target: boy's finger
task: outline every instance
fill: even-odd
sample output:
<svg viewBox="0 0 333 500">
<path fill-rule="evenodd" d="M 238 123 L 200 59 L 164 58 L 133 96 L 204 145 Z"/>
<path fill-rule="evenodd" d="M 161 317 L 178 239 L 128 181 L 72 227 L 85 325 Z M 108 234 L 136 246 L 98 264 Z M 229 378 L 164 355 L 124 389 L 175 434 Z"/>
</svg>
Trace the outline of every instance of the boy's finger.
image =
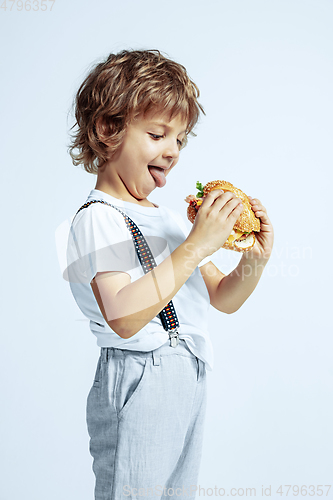
<svg viewBox="0 0 333 500">
<path fill-rule="evenodd" d="M 266 211 L 266 209 L 263 205 L 259 204 L 255 204 L 257 205 L 253 205 L 252 208 L 252 209 L 254 212 L 259 211 Z"/>
<path fill-rule="evenodd" d="M 205 196 L 203 200 L 202 207 L 204 204 L 207 205 L 212 204 L 214 200 L 224 193 L 224 191 L 220 189 L 216 189 L 218 190 L 214 190 L 210 191 L 206 197 Z"/>
<path fill-rule="evenodd" d="M 215 189 L 211 191 L 210 190 L 209 195 L 213 195 L 214 199 L 215 198 L 219 196 L 225 192 L 221 189 Z"/>
<path fill-rule="evenodd" d="M 261 201 L 260 200 L 249 197 L 248 196 L 250 203 L 255 205 L 257 204 L 261 204 Z"/>
<path fill-rule="evenodd" d="M 240 216 L 244 208 L 243 204 L 237 204 L 232 210 L 229 214 L 228 217 L 232 222 L 233 226 L 237 220 Z"/>
<path fill-rule="evenodd" d="M 265 212 L 266 208 L 261 204 L 260 200 L 251 198 L 249 196 L 250 204 L 251 202 L 251 207 L 254 212 L 257 210 L 264 210 Z"/>
<path fill-rule="evenodd" d="M 234 198 L 233 198 L 222 208 L 221 213 L 224 211 L 225 215 L 228 217 L 233 216 L 231 217 L 236 217 L 237 220 L 244 208 L 243 203 L 242 205 L 242 200 L 236 197 Z"/>
</svg>

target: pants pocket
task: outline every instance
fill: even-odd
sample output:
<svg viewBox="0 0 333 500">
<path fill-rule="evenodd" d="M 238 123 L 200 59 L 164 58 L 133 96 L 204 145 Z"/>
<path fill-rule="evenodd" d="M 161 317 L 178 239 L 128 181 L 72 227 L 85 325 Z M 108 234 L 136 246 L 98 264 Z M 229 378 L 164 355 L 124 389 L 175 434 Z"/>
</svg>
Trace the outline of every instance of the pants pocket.
<svg viewBox="0 0 333 500">
<path fill-rule="evenodd" d="M 116 406 L 119 419 L 124 416 L 139 394 L 143 387 L 147 372 L 149 361 L 146 357 L 141 357 L 136 355 L 128 354 L 121 360 L 122 364 L 121 376 L 119 378 L 119 382 L 116 393 Z"/>
<path fill-rule="evenodd" d="M 100 382 L 101 364 L 101 356 L 100 356 L 98 361 L 96 370 L 94 378 L 93 387 L 100 387 Z"/>
</svg>

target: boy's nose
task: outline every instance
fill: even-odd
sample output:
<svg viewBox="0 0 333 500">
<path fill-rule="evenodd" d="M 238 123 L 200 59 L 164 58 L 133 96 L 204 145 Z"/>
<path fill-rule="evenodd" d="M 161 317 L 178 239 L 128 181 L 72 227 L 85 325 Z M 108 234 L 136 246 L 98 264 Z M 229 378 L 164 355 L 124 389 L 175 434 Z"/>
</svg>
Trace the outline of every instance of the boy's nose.
<svg viewBox="0 0 333 500">
<path fill-rule="evenodd" d="M 174 161 L 178 159 L 179 155 L 179 150 L 177 142 L 173 144 L 170 144 L 166 145 L 163 155 L 163 157 L 168 158 Z"/>
</svg>

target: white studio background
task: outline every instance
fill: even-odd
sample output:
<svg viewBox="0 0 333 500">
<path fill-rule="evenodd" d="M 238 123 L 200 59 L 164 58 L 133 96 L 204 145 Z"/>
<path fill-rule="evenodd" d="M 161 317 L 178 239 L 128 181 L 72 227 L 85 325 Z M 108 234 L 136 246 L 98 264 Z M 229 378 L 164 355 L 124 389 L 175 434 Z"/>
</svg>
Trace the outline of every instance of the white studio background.
<svg viewBox="0 0 333 500">
<path fill-rule="evenodd" d="M 100 351 L 61 274 L 55 243 L 56 230 L 74 215 L 94 186 L 97 178 L 72 165 L 67 149 L 69 128 L 74 124 L 70 109 L 74 94 L 92 65 L 122 48 L 157 49 L 184 65 L 201 91 L 200 101 L 207 112 L 196 128 L 197 138 L 191 138 L 164 189 L 153 191 L 149 200 L 172 206 L 186 216 L 185 195 L 195 192 L 195 181 L 227 180 L 264 203 L 275 229 L 275 250 L 254 293 L 236 313 L 228 316 L 211 309 L 210 330 L 215 352 L 215 370 L 208 373 L 209 396 L 203 454 L 199 481 L 201 496 L 221 497 L 215 487 L 226 489 L 225 495 L 246 496 L 246 488 L 256 488 L 256 497 L 266 496 L 282 498 L 276 491 L 282 485 L 285 498 L 288 486 L 308 486 L 323 487 L 323 498 L 333 498 L 332 419 L 332 234 L 330 225 L 332 169 L 333 0 L 191 0 L 160 2 L 136 1 L 46 1 L 47 11 L 41 11 L 41 1 L 23 3 L 6 1 L 7 11 L 1 4 L 0 15 L 1 31 L 2 252 L 1 399 L 1 500 L 92 500 L 94 480 L 85 419 L 85 406 Z M 227 274 L 238 264 L 239 256 L 222 249 L 219 256 L 221 270 Z"/>
</svg>

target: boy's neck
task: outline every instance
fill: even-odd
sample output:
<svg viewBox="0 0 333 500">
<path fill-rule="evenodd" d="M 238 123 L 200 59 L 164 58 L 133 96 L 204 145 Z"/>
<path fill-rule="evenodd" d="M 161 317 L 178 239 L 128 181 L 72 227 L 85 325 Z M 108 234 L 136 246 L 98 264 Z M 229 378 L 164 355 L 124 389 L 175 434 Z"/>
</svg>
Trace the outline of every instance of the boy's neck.
<svg viewBox="0 0 333 500">
<path fill-rule="evenodd" d="M 108 194 L 113 197 L 121 200 L 142 206 L 147 207 L 151 207 L 158 208 L 158 205 L 155 205 L 148 200 L 147 198 L 142 200 L 136 200 L 135 198 L 131 197 L 128 196 L 128 198 L 123 196 L 122 197 L 115 193 L 113 189 L 108 186 L 107 184 L 100 182 L 98 180 L 94 189 L 96 189 Z"/>
</svg>

